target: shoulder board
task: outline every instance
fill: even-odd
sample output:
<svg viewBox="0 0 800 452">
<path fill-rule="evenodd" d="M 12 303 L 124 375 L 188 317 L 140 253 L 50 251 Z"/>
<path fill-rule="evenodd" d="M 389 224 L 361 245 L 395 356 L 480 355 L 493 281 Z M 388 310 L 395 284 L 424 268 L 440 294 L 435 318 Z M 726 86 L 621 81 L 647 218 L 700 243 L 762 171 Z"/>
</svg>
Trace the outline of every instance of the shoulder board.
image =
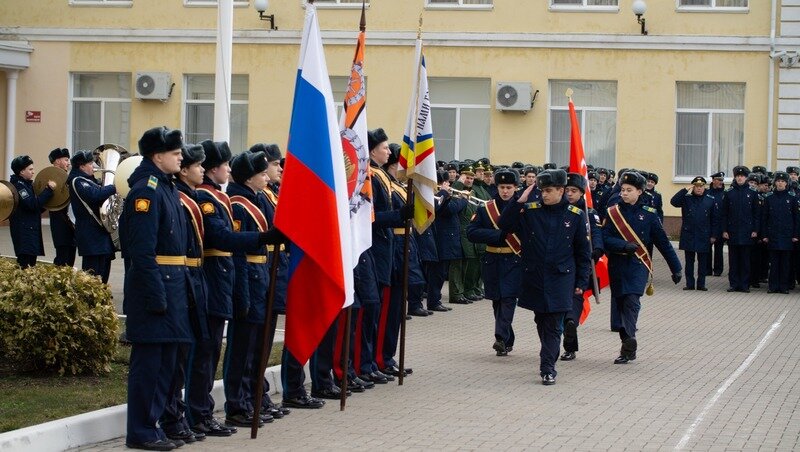
<svg viewBox="0 0 800 452">
<path fill-rule="evenodd" d="M 541 203 L 539 202 L 529 202 L 531 203 L 526 203 L 525 206 L 526 209 L 536 209 L 541 207 Z"/>
<path fill-rule="evenodd" d="M 158 184 L 158 180 L 155 175 L 151 175 L 148 180 L 147 187 L 154 190 L 157 188 Z"/>
<path fill-rule="evenodd" d="M 581 213 L 581 209 L 580 209 L 576 206 L 572 205 L 568 205 L 566 209 L 573 213 L 578 215 Z"/>
<path fill-rule="evenodd" d="M 643 206 L 643 209 L 647 211 L 655 214 L 656 213 L 657 213 L 656 209 L 652 208 L 654 207 L 647 206 Z"/>
</svg>

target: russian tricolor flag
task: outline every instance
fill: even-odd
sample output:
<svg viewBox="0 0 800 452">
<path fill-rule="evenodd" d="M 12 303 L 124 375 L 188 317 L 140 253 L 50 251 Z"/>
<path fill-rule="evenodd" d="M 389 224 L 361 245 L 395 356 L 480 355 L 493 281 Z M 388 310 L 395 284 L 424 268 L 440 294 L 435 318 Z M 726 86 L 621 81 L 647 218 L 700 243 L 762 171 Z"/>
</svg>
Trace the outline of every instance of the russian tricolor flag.
<svg viewBox="0 0 800 452">
<path fill-rule="evenodd" d="M 348 192 L 341 140 L 315 7 L 312 3 L 307 3 L 285 166 L 281 187 L 280 202 L 275 213 L 275 225 L 291 240 L 289 278 L 288 282 L 285 345 L 301 364 L 307 361 L 340 311 L 353 303 L 353 269 Z"/>
</svg>

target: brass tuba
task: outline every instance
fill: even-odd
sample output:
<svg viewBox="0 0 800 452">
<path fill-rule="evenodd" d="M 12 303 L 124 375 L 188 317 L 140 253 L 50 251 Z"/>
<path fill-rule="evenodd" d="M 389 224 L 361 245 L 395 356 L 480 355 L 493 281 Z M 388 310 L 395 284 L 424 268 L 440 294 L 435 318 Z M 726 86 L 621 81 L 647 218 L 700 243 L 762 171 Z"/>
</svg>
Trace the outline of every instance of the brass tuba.
<svg viewBox="0 0 800 452">
<path fill-rule="evenodd" d="M 102 186 L 114 184 L 116 174 L 120 163 L 130 155 L 128 151 L 121 146 L 113 144 L 103 144 L 94 150 L 94 154 L 100 166 L 98 170 Z M 121 215 L 124 203 L 124 195 L 116 193 L 103 202 L 99 210 L 100 220 L 103 226 L 109 233 L 116 249 L 120 251 L 119 223 L 119 219 Z"/>
</svg>

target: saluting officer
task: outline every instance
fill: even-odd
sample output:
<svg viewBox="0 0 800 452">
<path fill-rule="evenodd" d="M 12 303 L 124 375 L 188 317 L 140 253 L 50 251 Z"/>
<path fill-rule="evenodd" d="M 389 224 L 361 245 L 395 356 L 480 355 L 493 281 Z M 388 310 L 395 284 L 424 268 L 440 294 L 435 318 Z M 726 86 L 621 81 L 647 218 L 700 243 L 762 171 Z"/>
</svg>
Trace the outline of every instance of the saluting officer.
<svg viewBox="0 0 800 452">
<path fill-rule="evenodd" d="M 582 211 L 588 212 L 588 223 L 590 232 L 592 253 L 592 259 L 595 264 L 604 254 L 601 225 L 598 213 L 592 208 L 586 209 L 585 201 L 586 191 L 586 179 L 579 173 L 568 173 L 565 194 L 568 202 Z M 574 293 L 572 308 L 566 315 L 564 327 L 564 339 L 563 343 L 565 352 L 560 356 L 562 361 L 574 360 L 579 349 L 577 330 L 583 313 L 584 303 L 584 294 Z M 590 285 L 581 289 L 587 290 L 592 286 Z"/>
<path fill-rule="evenodd" d="M 482 271 L 486 297 L 491 300 L 495 321 L 493 348 L 498 356 L 506 356 L 513 347 L 515 340 L 512 322 L 520 290 L 520 280 L 522 272 L 520 253 L 522 252 L 520 238 L 515 234 L 510 234 L 500 229 L 498 223 L 500 216 L 507 204 L 514 202 L 518 180 L 516 173 L 509 170 L 498 170 L 494 177 L 498 193 L 493 199 L 478 209 L 467 229 L 467 238 L 473 242 L 487 244 L 486 253 L 482 259 Z"/>
<path fill-rule="evenodd" d="M 646 246 L 652 242 L 666 259 L 672 274 L 672 280 L 676 285 L 681 279 L 681 264 L 666 234 L 654 208 L 644 204 L 641 198 L 646 182 L 642 175 L 633 171 L 622 172 L 619 181 L 621 202 L 609 207 L 607 211 L 607 219 L 603 228 L 603 242 L 609 257 L 609 274 L 612 297 L 615 301 L 621 323 L 619 333 L 622 344 L 619 356 L 615 359 L 614 364 L 624 364 L 636 359 L 637 345 L 636 333 L 638 317 L 641 306 L 640 299 L 652 277 L 653 269 L 651 259 Z"/>
<path fill-rule="evenodd" d="M 720 212 L 720 225 L 723 239 L 728 240 L 729 260 L 729 285 L 728 292 L 750 292 L 750 256 L 754 241 L 758 237 L 759 223 L 759 203 L 757 191 L 750 187 L 746 180 L 751 171 L 745 166 L 737 166 L 733 168 L 734 180 L 724 194 Z"/>
<path fill-rule="evenodd" d="M 56 250 L 56 254 L 54 258 L 54 265 L 74 267 L 76 252 L 74 218 L 70 217 L 70 206 L 69 205 L 59 210 L 53 210 L 49 211 L 51 234 L 54 246 Z M 54 166 L 68 172 L 70 168 L 70 154 L 68 149 L 64 148 L 56 148 L 49 153 L 49 162 Z"/>
<path fill-rule="evenodd" d="M 33 187 L 34 168 L 32 159 L 26 155 L 14 157 L 11 163 L 12 174 L 10 181 L 15 187 L 19 195 L 19 205 L 10 218 L 10 232 L 18 264 L 23 269 L 36 265 L 37 256 L 44 256 L 44 251 L 41 227 L 41 214 L 45 211 L 44 206 L 54 194 L 53 190 L 56 185 L 54 181 L 48 181 L 47 187 L 37 196 L 34 192 Z"/>
<path fill-rule="evenodd" d="M 671 205 L 681 209 L 682 222 L 680 236 L 679 249 L 684 250 L 685 256 L 685 267 L 686 285 L 683 290 L 707 290 L 705 280 L 707 274 L 710 246 L 715 242 L 718 235 L 719 219 L 716 201 L 708 195 L 705 186 L 707 181 L 701 176 L 697 176 L 691 181 L 691 186 L 685 189 L 680 189 L 670 200 Z M 695 255 L 697 259 L 697 278 L 695 279 L 694 269 Z"/>
<path fill-rule="evenodd" d="M 791 274 L 791 254 L 793 246 L 800 240 L 800 206 L 795 195 L 787 190 L 790 176 L 785 172 L 776 172 L 775 177 L 775 189 L 765 197 L 762 218 L 763 242 L 767 244 L 769 251 L 769 282 L 768 293 L 774 293 L 789 294 Z"/>
<path fill-rule="evenodd" d="M 139 142 L 139 150 L 144 159 L 127 181 L 131 188 L 120 219 L 120 236 L 126 271 L 125 276 L 123 310 L 126 315 L 127 338 L 132 343 L 128 381 L 127 429 L 126 444 L 129 448 L 152 450 L 170 450 L 185 443 L 181 440 L 169 440 L 157 422 L 164 411 L 177 362 L 180 344 L 192 343 L 192 335 L 188 313 L 190 282 L 186 265 L 187 230 L 177 191 L 172 181 L 172 175 L 180 171 L 182 140 L 181 131 L 158 127 L 145 132 Z"/>
<path fill-rule="evenodd" d="M 103 225 L 100 218 L 99 210 L 103 203 L 117 191 L 115 185 L 101 186 L 100 182 L 94 177 L 94 156 L 92 151 L 77 151 L 71 158 L 72 168 L 67 178 L 70 194 L 70 203 L 75 219 L 75 235 L 78 253 L 82 258 L 82 269 L 100 277 L 103 283 L 107 283 L 110 275 L 111 262 L 114 258 L 116 250 L 110 234 Z"/>
<path fill-rule="evenodd" d="M 724 267 L 723 250 L 725 241 L 719 232 L 710 250 L 707 268 L 706 275 L 720 276 L 722 274 Z M 721 171 L 710 175 L 711 180 L 710 187 L 705 193 L 714 198 L 717 208 L 717 214 L 721 214 L 721 207 L 725 190 L 724 183 L 725 173 Z"/>
<path fill-rule="evenodd" d="M 530 185 L 515 202 L 506 206 L 497 224 L 506 232 L 518 233 L 522 243 L 523 274 L 519 306 L 534 311 L 537 330 L 541 344 L 540 355 L 540 375 L 544 385 L 555 385 L 557 372 L 555 366 L 559 356 L 562 329 L 566 315 L 572 308 L 574 294 L 580 295 L 588 284 L 591 261 L 591 253 L 586 226 L 586 217 L 580 209 L 570 205 L 564 197 L 567 176 L 564 170 L 545 170 L 538 174 L 538 184 L 542 190 L 542 201 L 526 203 L 534 187 Z"/>
</svg>

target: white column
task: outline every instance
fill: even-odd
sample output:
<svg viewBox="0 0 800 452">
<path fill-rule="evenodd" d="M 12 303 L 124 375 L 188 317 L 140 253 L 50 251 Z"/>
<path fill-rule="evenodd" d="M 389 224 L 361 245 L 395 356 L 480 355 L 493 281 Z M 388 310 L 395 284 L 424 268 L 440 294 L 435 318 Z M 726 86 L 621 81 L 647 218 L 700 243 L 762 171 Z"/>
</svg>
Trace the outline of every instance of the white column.
<svg viewBox="0 0 800 452">
<path fill-rule="evenodd" d="M 5 179 L 10 181 L 11 171 L 11 163 L 15 155 L 15 143 L 16 121 L 17 114 L 16 109 L 16 96 L 17 88 L 18 70 L 6 69 L 7 88 L 6 121 L 6 126 L 5 130 L 6 134 L 4 169 Z"/>
<path fill-rule="evenodd" d="M 213 140 L 218 141 L 229 141 L 230 135 L 231 76 L 232 56 L 233 14 L 233 0 L 218 0 L 218 22 L 216 52 L 215 95 L 214 126 Z"/>
</svg>

